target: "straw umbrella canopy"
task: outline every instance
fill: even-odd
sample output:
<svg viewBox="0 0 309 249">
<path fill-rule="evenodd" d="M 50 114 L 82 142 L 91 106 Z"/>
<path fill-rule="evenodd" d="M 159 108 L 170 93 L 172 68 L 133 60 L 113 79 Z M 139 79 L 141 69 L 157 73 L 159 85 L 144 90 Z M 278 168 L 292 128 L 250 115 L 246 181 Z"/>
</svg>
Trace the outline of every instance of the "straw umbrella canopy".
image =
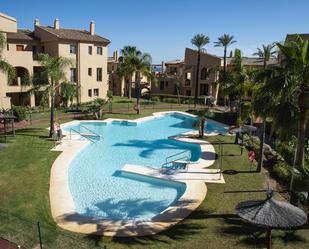
<svg viewBox="0 0 309 249">
<path fill-rule="evenodd" d="M 307 216 L 305 212 L 299 208 L 290 204 L 286 202 L 275 200 L 273 197 L 273 191 L 269 190 L 267 193 L 267 198 L 264 200 L 252 200 L 241 202 L 236 206 L 236 213 L 242 218 L 253 224 L 261 226 L 267 228 L 268 246 L 267 248 L 271 248 L 271 229 L 284 229 L 302 226 L 307 222 Z"/>
<path fill-rule="evenodd" d="M 257 127 L 250 125 L 245 125 L 241 127 L 237 127 L 230 129 L 231 134 L 232 133 L 245 133 L 252 132 L 257 130 Z"/>
</svg>

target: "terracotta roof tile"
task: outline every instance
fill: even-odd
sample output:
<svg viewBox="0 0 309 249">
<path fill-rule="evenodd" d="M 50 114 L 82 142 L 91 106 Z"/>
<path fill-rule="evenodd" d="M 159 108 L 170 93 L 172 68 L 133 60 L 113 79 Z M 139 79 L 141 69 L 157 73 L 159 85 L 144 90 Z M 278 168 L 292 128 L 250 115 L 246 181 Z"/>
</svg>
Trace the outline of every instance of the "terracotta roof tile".
<svg viewBox="0 0 309 249">
<path fill-rule="evenodd" d="M 65 29 L 61 28 L 59 29 L 55 29 L 51 27 L 47 27 L 41 26 L 39 27 L 54 35 L 60 39 L 64 39 L 73 40 L 83 41 L 98 42 L 109 44 L 110 42 L 111 41 L 103 37 L 96 35 L 91 35 L 90 32 L 84 30 L 72 29 Z"/>
</svg>

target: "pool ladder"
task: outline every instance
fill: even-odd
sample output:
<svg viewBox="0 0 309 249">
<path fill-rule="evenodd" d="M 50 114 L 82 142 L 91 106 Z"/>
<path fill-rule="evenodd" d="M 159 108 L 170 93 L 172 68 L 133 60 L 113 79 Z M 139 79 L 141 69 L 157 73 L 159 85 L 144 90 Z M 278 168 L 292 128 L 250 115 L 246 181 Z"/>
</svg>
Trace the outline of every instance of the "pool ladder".
<svg viewBox="0 0 309 249">
<path fill-rule="evenodd" d="M 80 124 L 78 127 L 78 130 L 74 129 L 75 128 L 70 128 L 70 139 L 72 139 L 72 132 L 75 133 L 76 133 L 82 137 L 86 138 L 87 139 L 93 143 L 94 143 L 100 140 L 103 136 L 93 131 L 85 126 Z M 85 129 L 88 133 L 81 132 L 81 128 Z"/>
<path fill-rule="evenodd" d="M 172 170 L 175 171 L 186 172 L 187 170 L 187 166 L 190 161 L 191 156 L 191 152 L 190 150 L 186 150 L 181 152 L 180 152 L 170 156 L 166 157 L 166 161 L 161 167 L 162 172 L 168 172 Z"/>
</svg>

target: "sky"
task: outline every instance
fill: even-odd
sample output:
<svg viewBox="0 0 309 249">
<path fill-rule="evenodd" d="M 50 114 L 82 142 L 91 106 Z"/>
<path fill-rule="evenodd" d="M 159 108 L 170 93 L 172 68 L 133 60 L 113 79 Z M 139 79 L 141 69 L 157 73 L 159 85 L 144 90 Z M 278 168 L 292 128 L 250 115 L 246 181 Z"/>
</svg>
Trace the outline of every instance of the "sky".
<svg viewBox="0 0 309 249">
<path fill-rule="evenodd" d="M 260 45 L 284 40 L 287 33 L 309 33 L 309 0 L 303 0 L 166 0 L 48 0 L 0 0 L 0 11 L 17 19 L 19 28 L 33 29 L 33 22 L 35 18 L 39 19 L 41 25 L 53 25 L 54 18 L 59 18 L 61 27 L 66 28 L 89 29 L 90 20 L 95 20 L 95 33 L 111 40 L 109 47 L 109 56 L 115 50 L 127 45 L 133 45 L 143 52 L 147 52 L 152 55 L 153 63 L 183 58 L 185 47 L 193 47 L 190 41 L 195 34 L 202 33 L 210 37 L 210 43 L 204 46 L 208 52 L 222 57 L 223 53 L 221 48 L 214 47 L 214 42 L 220 36 L 225 33 L 233 35 L 236 41 L 229 49 L 240 48 L 245 56 L 251 56 Z"/>
</svg>

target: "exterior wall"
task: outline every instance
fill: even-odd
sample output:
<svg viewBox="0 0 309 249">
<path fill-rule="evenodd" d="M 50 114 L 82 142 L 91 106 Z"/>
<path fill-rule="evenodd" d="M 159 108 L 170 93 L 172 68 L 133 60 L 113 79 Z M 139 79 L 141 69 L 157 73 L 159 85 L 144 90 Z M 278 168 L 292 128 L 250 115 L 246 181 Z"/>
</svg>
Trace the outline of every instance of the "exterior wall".
<svg viewBox="0 0 309 249">
<path fill-rule="evenodd" d="M 36 46 L 37 52 L 44 52 L 52 56 L 61 56 L 72 59 L 73 66 L 66 69 L 66 77 L 69 82 L 70 78 L 70 68 L 76 68 L 77 83 L 80 85 L 80 101 L 85 102 L 90 101 L 96 98 L 106 98 L 108 87 L 107 60 L 108 54 L 108 50 L 107 46 L 100 43 L 93 43 L 79 42 L 71 40 L 66 41 L 60 40 L 48 32 L 42 29 L 38 26 L 35 26 L 34 34 L 37 39 L 33 40 L 7 40 L 9 50 L 6 47 L 2 52 L 2 57 L 15 67 L 23 67 L 31 77 L 33 74 L 33 67 L 40 65 L 33 55 L 33 46 Z M 11 102 L 7 95 L 15 95 L 11 98 L 22 95 L 29 94 L 29 106 L 35 106 L 35 99 L 34 95 L 29 93 L 31 86 L 22 86 L 19 79 L 17 85 L 12 86 L 8 84 L 8 76 L 4 73 L 0 72 L 0 108 L 10 108 Z M 0 30 L 3 24 L 7 24 L 7 31 L 12 32 L 17 32 L 16 21 L 7 19 L 0 14 Z M 97 68 L 102 68 L 102 81 L 97 81 Z M 70 54 L 70 45 L 76 45 L 77 50 L 77 54 Z M 16 45 L 24 45 L 24 51 L 16 51 Z M 103 51 L 102 55 L 97 55 L 97 46 L 101 46 Z M 88 46 L 93 46 L 92 55 L 88 55 Z M 88 76 L 88 68 L 92 68 L 92 76 Z M 94 96 L 94 89 L 98 89 L 99 93 L 98 96 Z M 91 89 L 92 95 L 90 98 L 88 95 L 88 90 Z"/>
<path fill-rule="evenodd" d="M 84 102 L 90 101 L 96 98 L 106 98 L 108 87 L 107 62 L 108 48 L 100 44 L 83 43 L 79 43 L 78 47 L 79 49 L 79 58 L 75 61 L 77 62 L 78 74 L 77 78 L 79 79 L 81 97 L 81 101 Z M 97 81 L 97 68 L 102 68 L 102 81 Z M 103 47 L 103 51 L 102 55 L 97 55 L 96 50 L 97 46 Z M 92 55 L 88 55 L 88 46 L 92 46 Z M 99 89 L 99 96 L 94 96 L 94 89 Z M 92 68 L 92 76 L 88 76 L 88 68 Z M 88 97 L 88 90 L 92 90 L 92 97 Z M 69 52 L 69 45 L 67 48 Z"/>
<path fill-rule="evenodd" d="M 197 51 L 187 48 L 185 51 L 185 58 L 183 62 L 175 63 L 165 63 L 165 74 L 158 74 L 158 84 L 151 87 L 152 93 L 175 94 L 175 80 L 172 79 L 175 78 L 180 82 L 180 94 L 188 96 L 194 96 L 195 90 L 196 75 L 197 57 Z M 199 84 L 198 95 L 210 95 L 216 97 L 217 93 L 216 84 L 219 76 L 215 69 L 221 67 L 221 58 L 211 55 L 205 53 L 201 53 L 200 61 L 199 78 L 198 80 Z M 207 68 L 209 71 L 208 77 L 205 79 L 201 79 L 201 73 L 203 68 Z M 160 83 L 161 79 L 169 82 L 164 88 L 160 87 Z"/>
<path fill-rule="evenodd" d="M 155 94 L 176 94 L 176 81 L 172 78 L 174 77 L 181 81 L 180 84 L 182 89 L 183 84 L 183 76 L 184 64 L 182 63 L 178 63 L 176 64 L 165 64 L 165 66 L 166 74 L 158 74 L 157 77 L 157 84 L 152 85 L 151 88 L 151 92 Z M 181 88 L 180 90 L 180 94 L 184 94 L 183 93 Z"/>
<path fill-rule="evenodd" d="M 216 97 L 216 90 L 214 86 L 218 79 L 218 74 L 214 71 L 221 66 L 221 58 L 210 55 L 205 53 L 201 53 L 200 61 L 200 65 L 198 78 L 199 84 L 198 95 L 205 95 L 201 90 L 203 89 L 201 88 L 203 84 L 208 86 L 208 95 L 210 95 L 214 97 Z M 194 95 L 195 91 L 196 74 L 197 56 L 197 52 L 191 49 L 186 49 L 185 56 L 185 62 L 186 66 L 188 66 L 192 67 L 191 74 L 191 85 L 190 89 L 191 91 L 191 95 Z M 201 75 L 202 71 L 203 68 L 208 68 L 206 69 L 210 70 L 208 77 L 205 80 L 201 79 Z"/>
<path fill-rule="evenodd" d="M 38 62 L 33 59 L 32 46 L 38 46 L 38 42 L 34 41 L 28 41 L 8 40 L 7 43 L 8 51 L 6 47 L 2 52 L 2 55 L 5 60 L 14 67 L 20 67 L 25 68 L 30 76 L 33 74 L 33 66 L 39 66 Z M 15 93 L 22 93 L 26 94 L 31 88 L 31 86 L 22 86 L 18 78 L 18 85 L 13 86 L 8 84 L 8 78 L 6 74 L 2 73 L 0 75 L 1 92 L 1 96 L 2 101 L 0 103 L 0 107 L 8 108 L 11 106 L 10 99 L 6 96 Z M 23 51 L 16 51 L 16 45 L 23 45 L 25 50 Z M 34 106 L 34 98 L 30 95 L 30 106 Z"/>
<path fill-rule="evenodd" d="M 15 18 L 8 16 L 2 13 L 0 13 L 0 30 L 4 32 L 17 32 L 17 22 Z"/>
</svg>

